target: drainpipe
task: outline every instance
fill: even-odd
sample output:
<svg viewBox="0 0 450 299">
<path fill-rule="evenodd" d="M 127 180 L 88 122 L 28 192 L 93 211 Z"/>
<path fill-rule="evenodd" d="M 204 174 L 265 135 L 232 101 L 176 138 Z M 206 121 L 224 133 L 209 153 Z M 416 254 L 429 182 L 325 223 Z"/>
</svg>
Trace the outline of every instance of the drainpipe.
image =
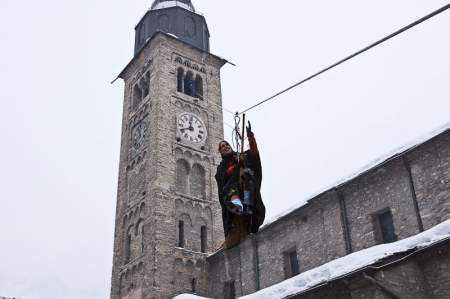
<svg viewBox="0 0 450 299">
<path fill-rule="evenodd" d="M 347 210 L 344 196 L 343 196 L 342 192 L 337 189 L 335 189 L 335 191 L 339 200 L 341 217 L 344 238 L 346 249 L 346 253 L 349 254 L 353 252 L 353 251 L 350 232 L 349 225 Z"/>
<path fill-rule="evenodd" d="M 259 258 L 259 251 L 258 240 L 257 235 L 253 235 L 253 239 L 252 237 L 254 248 L 254 259 L 255 277 L 255 281 L 256 291 L 259 291 L 260 289 L 260 277 Z"/>
<path fill-rule="evenodd" d="M 407 172 L 407 176 L 412 198 L 413 204 L 415 211 L 416 216 L 419 229 L 420 233 L 424 231 L 423 222 L 420 213 L 420 211 L 417 199 L 413 178 L 411 170 L 411 167 L 405 156 L 402 156 L 402 160 L 405 168 Z"/>
</svg>

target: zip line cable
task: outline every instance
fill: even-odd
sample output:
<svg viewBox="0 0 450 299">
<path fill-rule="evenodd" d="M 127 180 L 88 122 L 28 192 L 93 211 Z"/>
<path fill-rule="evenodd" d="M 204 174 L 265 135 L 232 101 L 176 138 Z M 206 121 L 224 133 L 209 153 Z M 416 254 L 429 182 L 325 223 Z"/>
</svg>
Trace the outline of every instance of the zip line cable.
<svg viewBox="0 0 450 299">
<path fill-rule="evenodd" d="M 237 113 L 230 110 L 225 107 L 215 103 L 212 101 L 210 101 L 208 102 L 223 110 L 224 111 L 229 113 L 233 115 L 233 116 Z"/>
<path fill-rule="evenodd" d="M 285 89 L 266 99 L 261 101 L 239 113 L 241 115 L 271 100 L 293 89 L 330 70 L 340 65 L 385 42 L 426 21 L 442 13 L 450 8 L 450 4 L 448 4 L 443 7 L 410 24 L 395 32 L 370 45 L 347 57 L 318 72 L 295 84 Z"/>
</svg>

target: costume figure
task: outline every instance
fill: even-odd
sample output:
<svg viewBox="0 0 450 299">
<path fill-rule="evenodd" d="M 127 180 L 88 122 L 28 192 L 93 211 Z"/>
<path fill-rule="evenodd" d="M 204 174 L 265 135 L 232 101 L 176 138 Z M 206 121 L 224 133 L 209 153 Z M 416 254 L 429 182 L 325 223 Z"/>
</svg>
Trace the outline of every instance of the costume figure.
<svg viewBox="0 0 450 299">
<path fill-rule="evenodd" d="M 255 138 L 249 122 L 247 129 L 247 134 L 250 146 L 249 150 L 241 154 L 238 159 L 237 153 L 233 151 L 229 143 L 225 141 L 219 142 L 219 151 L 222 157 L 222 161 L 218 167 L 215 177 L 218 187 L 219 198 L 222 209 L 222 214 L 225 237 L 225 242 L 224 247 L 227 249 L 237 245 L 246 238 L 249 233 L 256 233 L 264 221 L 265 215 L 265 207 L 262 201 L 260 191 L 262 178 L 261 161 Z"/>
</svg>

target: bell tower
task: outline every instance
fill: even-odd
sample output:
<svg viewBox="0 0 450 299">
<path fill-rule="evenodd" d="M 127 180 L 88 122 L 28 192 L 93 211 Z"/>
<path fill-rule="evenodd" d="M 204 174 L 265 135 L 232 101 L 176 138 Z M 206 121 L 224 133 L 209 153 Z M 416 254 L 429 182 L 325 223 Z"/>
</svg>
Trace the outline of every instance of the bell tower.
<svg viewBox="0 0 450 299">
<path fill-rule="evenodd" d="M 209 52 L 209 31 L 204 17 L 197 13 L 191 1 L 170 1 L 156 0 L 136 27 L 135 55 L 119 76 L 125 83 L 124 101 L 116 215 L 111 299 L 168 299 L 182 293 L 195 293 L 207 296 L 206 256 L 220 246 L 223 241 L 223 232 L 220 206 L 214 176 L 220 157 L 217 152 L 217 145 L 223 138 L 223 122 L 221 92 L 220 69 L 227 62 Z"/>
</svg>

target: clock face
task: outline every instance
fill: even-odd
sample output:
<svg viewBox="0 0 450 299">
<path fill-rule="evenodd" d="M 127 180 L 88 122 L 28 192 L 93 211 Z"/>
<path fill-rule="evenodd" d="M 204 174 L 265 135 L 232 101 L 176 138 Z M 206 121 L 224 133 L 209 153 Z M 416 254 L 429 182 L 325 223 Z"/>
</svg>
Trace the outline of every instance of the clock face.
<svg viewBox="0 0 450 299">
<path fill-rule="evenodd" d="M 141 122 L 135 126 L 132 131 L 132 144 L 133 148 L 138 149 L 143 145 L 145 138 L 147 134 L 147 125 L 145 122 Z"/>
<path fill-rule="evenodd" d="M 182 140 L 188 141 L 192 143 L 199 144 L 206 142 L 207 133 L 206 128 L 203 121 L 197 116 L 193 114 L 189 113 L 184 113 L 178 116 L 177 123 L 177 135 L 181 137 Z"/>
</svg>

